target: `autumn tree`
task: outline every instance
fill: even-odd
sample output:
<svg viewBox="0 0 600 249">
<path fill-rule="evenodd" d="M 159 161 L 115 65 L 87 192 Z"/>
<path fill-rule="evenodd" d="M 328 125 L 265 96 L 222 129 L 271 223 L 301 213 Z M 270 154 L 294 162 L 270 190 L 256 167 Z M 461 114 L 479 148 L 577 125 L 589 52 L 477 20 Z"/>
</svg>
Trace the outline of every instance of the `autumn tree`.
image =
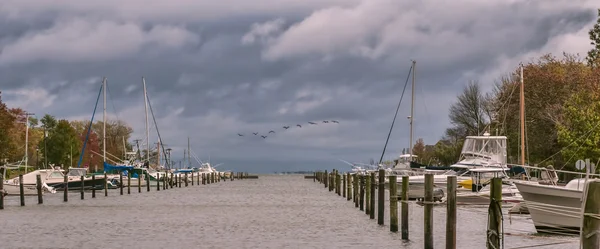
<svg viewBox="0 0 600 249">
<path fill-rule="evenodd" d="M 600 9 L 598 9 L 598 18 L 596 23 L 593 27 L 589 32 L 590 42 L 593 47 L 590 51 L 588 51 L 587 61 L 589 66 L 592 67 L 597 67 L 600 63 Z"/>
<path fill-rule="evenodd" d="M 0 91 L 0 162 L 1 164 L 5 163 L 3 159 L 7 159 L 12 156 L 14 149 L 15 151 L 14 145 L 10 139 L 10 136 L 15 119 L 13 115 L 11 115 L 6 105 L 2 102 L 1 95 Z"/>
<path fill-rule="evenodd" d="M 412 149 L 412 154 L 417 156 L 419 160 L 420 159 L 423 159 L 425 155 L 425 144 L 422 138 L 418 138 Z"/>
<path fill-rule="evenodd" d="M 558 164 L 562 162 L 561 153 L 556 154 L 562 147 L 558 142 L 557 125 L 561 122 L 563 107 L 572 94 L 581 91 L 595 91 L 595 85 L 597 81 L 589 68 L 581 59 L 565 53 L 561 59 L 551 55 L 544 55 L 536 61 L 523 65 L 525 108 L 526 161 L 532 164 L 543 162 Z M 520 102 L 519 98 L 520 92 L 520 68 L 516 68 L 513 74 L 504 78 L 497 85 L 494 91 L 494 108 L 493 112 L 497 113 L 499 135 L 506 135 L 508 139 L 508 148 L 509 162 L 517 164 L 520 152 Z"/>
</svg>

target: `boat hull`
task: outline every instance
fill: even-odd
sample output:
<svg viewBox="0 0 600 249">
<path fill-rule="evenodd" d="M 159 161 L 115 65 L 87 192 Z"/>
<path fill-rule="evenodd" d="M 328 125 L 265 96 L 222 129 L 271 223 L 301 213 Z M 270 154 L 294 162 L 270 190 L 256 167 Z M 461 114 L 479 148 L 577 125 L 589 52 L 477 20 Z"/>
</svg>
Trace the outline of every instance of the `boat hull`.
<svg viewBox="0 0 600 249">
<path fill-rule="evenodd" d="M 10 196 L 16 196 L 20 195 L 20 189 L 19 185 L 4 184 L 3 187 L 4 192 L 5 190 L 5 195 Z M 24 185 L 24 195 L 28 196 L 32 196 L 37 195 L 37 189 L 35 185 Z"/>
<path fill-rule="evenodd" d="M 514 183 L 517 187 L 526 204 L 535 227 L 538 233 L 568 233 L 579 234 L 581 220 L 580 215 L 582 201 L 581 201 L 583 193 L 581 190 L 567 189 L 563 187 L 544 185 L 515 181 Z"/>
<path fill-rule="evenodd" d="M 83 185 L 84 189 L 93 189 L 91 188 L 99 189 L 103 189 L 106 181 L 106 179 L 102 178 L 98 178 L 93 180 L 90 178 L 91 179 L 86 179 L 83 181 Z M 82 185 L 82 181 L 69 181 L 68 180 L 67 185 L 70 190 L 81 189 Z M 65 182 L 57 182 L 53 183 L 47 183 L 49 186 L 54 188 L 57 190 L 64 190 L 65 186 Z"/>
</svg>

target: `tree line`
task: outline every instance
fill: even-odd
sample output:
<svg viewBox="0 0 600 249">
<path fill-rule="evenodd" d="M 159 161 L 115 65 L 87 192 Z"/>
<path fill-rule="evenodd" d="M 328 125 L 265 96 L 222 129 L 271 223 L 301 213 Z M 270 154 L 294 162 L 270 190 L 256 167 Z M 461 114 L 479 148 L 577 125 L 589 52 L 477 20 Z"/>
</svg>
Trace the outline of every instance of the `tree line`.
<svg viewBox="0 0 600 249">
<path fill-rule="evenodd" d="M 31 170 L 38 168 L 46 168 L 50 165 L 66 167 L 76 167 L 79 161 L 83 144 L 88 135 L 89 121 L 59 119 L 46 113 L 41 119 L 27 115 L 26 111 L 20 108 L 9 108 L 2 100 L 0 91 L 0 165 L 8 164 L 12 165 L 17 164 L 24 165 L 27 123 L 29 124 L 27 152 L 28 164 Z M 128 142 L 133 131 L 129 125 L 121 121 L 106 121 L 106 151 L 113 161 L 124 158 L 125 151 L 132 151 L 132 146 Z M 103 144 L 103 121 L 96 121 L 92 125 L 80 166 L 92 169 L 102 170 L 103 166 L 102 150 Z"/>
<path fill-rule="evenodd" d="M 525 136 L 526 140 L 525 151 L 526 164 L 543 166 L 553 165 L 557 168 L 574 169 L 575 160 L 589 158 L 594 161 L 600 160 L 600 8 L 597 22 L 589 32 L 590 41 L 592 48 L 584 59 L 580 55 L 563 52 L 562 56 L 547 54 L 523 65 L 523 70 L 525 105 Z M 509 163 L 519 164 L 520 152 L 520 66 L 516 65 L 514 70 L 496 81 L 492 90 L 488 92 L 483 91 L 479 82 L 475 81 L 468 82 L 449 110 L 450 127 L 446 129 L 443 137 L 434 145 L 426 146 L 422 139 L 417 139 L 412 152 L 421 158 L 421 162 L 433 165 L 450 165 L 457 162 L 465 137 L 471 135 L 481 135 L 486 132 L 507 137 L 507 150 Z"/>
</svg>

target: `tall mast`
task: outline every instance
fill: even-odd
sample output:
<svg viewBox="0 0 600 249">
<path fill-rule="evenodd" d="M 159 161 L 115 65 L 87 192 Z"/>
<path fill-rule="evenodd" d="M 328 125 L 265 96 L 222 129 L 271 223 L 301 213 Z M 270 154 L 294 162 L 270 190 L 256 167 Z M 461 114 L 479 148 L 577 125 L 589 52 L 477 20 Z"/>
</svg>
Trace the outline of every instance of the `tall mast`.
<svg viewBox="0 0 600 249">
<path fill-rule="evenodd" d="M 104 77 L 103 80 L 102 85 L 103 83 L 103 162 L 106 162 L 106 77 Z"/>
<path fill-rule="evenodd" d="M 523 66 L 521 63 L 520 72 L 520 119 L 521 141 L 521 165 L 525 165 L 525 108 L 524 85 L 523 70 Z"/>
<path fill-rule="evenodd" d="M 416 62 L 414 59 L 412 62 L 412 81 L 411 92 L 412 90 L 411 97 L 411 101 L 410 122 L 410 132 L 409 153 L 410 157 L 409 161 L 412 161 L 413 154 L 412 150 L 413 142 L 413 130 L 414 110 L 414 102 L 415 82 L 415 72 Z"/>
<path fill-rule="evenodd" d="M 191 155 L 190 144 L 190 139 L 188 136 L 188 167 L 191 168 L 191 157 L 190 153 Z"/>
<path fill-rule="evenodd" d="M 150 146 L 149 133 L 148 114 L 148 104 L 147 95 L 145 78 L 143 77 L 142 76 L 144 94 L 145 108 L 145 123 L 146 133 L 147 153 L 147 160 L 149 164 L 150 162 Z"/>
<path fill-rule="evenodd" d="M 29 115 L 33 115 L 35 114 L 26 112 L 25 114 L 26 120 L 25 119 L 26 126 L 26 130 L 25 147 L 25 159 L 24 157 L 25 163 L 25 171 L 27 174 L 28 164 L 28 137 L 29 123 L 28 121 Z"/>
</svg>

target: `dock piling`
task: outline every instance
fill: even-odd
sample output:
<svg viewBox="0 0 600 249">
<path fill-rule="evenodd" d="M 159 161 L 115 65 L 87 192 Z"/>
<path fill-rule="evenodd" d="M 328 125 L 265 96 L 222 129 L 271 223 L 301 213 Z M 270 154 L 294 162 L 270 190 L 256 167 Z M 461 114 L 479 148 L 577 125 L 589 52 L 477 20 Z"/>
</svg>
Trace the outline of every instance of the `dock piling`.
<svg viewBox="0 0 600 249">
<path fill-rule="evenodd" d="M 64 181 L 63 198 L 64 202 L 68 202 L 68 176 L 66 175 L 64 175 Z"/>
<path fill-rule="evenodd" d="M 371 182 L 370 191 L 370 204 L 369 202 L 370 210 L 370 219 L 374 220 L 375 218 L 375 195 L 376 177 L 375 172 L 371 172 L 370 177 L 370 184 Z"/>
<path fill-rule="evenodd" d="M 92 198 L 96 198 L 96 186 L 95 182 L 96 178 L 95 176 L 97 175 L 92 175 L 92 181 L 94 185 L 93 184 L 92 191 Z"/>
<path fill-rule="evenodd" d="M 447 176 L 447 207 L 446 230 L 446 249 L 456 249 L 456 204 L 457 206 L 456 200 L 456 196 L 457 180 L 456 176 Z"/>
<path fill-rule="evenodd" d="M 80 192 L 81 200 L 84 200 L 84 186 L 85 188 L 84 176 L 83 175 L 81 176 L 80 177 L 81 184 L 80 188 Z"/>
<path fill-rule="evenodd" d="M 402 176 L 402 180 L 401 205 L 401 225 L 402 239 L 404 240 L 408 240 L 409 238 L 409 222 L 408 218 L 409 214 L 408 205 L 408 201 L 409 181 L 409 177 L 407 176 Z"/>
<path fill-rule="evenodd" d="M 119 179 L 120 186 L 119 187 L 120 191 L 120 195 L 123 195 L 123 190 L 124 186 L 123 181 L 123 175 L 121 171 L 119 174 L 120 179 L 119 177 L 120 181 Z"/>
<path fill-rule="evenodd" d="M 130 194 L 131 194 L 131 172 L 128 171 L 127 176 L 127 193 Z"/>
<path fill-rule="evenodd" d="M 347 201 L 350 201 L 352 197 L 352 188 L 351 181 L 352 181 L 350 173 L 347 173 L 346 176 L 346 181 L 347 181 L 346 185 L 347 191 L 346 189 L 347 195 L 346 194 Z"/>
<path fill-rule="evenodd" d="M 390 210 L 390 231 L 393 232 L 397 232 L 398 230 L 398 203 L 397 186 L 396 182 L 397 176 L 395 175 L 390 175 L 389 178 L 389 188 Z"/>
<path fill-rule="evenodd" d="M 3 210 L 4 208 L 4 179 L 2 175 L 0 175 L 0 210 Z"/>
<path fill-rule="evenodd" d="M 372 186 L 371 179 L 370 175 L 367 175 L 363 178 L 365 178 L 365 196 L 366 194 L 365 201 L 365 213 L 369 216 L 372 209 L 372 207 L 370 206 L 371 202 L 371 198 L 373 198 L 371 195 L 371 190 Z"/>
<path fill-rule="evenodd" d="M 37 174 L 39 175 L 36 175 L 36 187 L 38 199 L 38 204 L 43 204 L 43 193 L 42 186 L 41 175 Z M 1 196 L 1 192 L 0 190 L 0 194 Z"/>
<path fill-rule="evenodd" d="M 104 190 L 105 196 L 108 196 L 108 181 L 107 174 L 105 171 L 104 176 Z"/>
<path fill-rule="evenodd" d="M 364 175 L 360 175 L 359 178 L 359 192 L 360 196 L 359 197 L 359 209 L 360 211 L 364 211 L 364 206 L 365 188 L 365 177 Z"/>
<path fill-rule="evenodd" d="M 20 204 L 21 206 L 25 206 L 24 188 L 23 181 L 23 176 L 21 173 L 19 176 L 19 182 L 20 198 Z"/>
<path fill-rule="evenodd" d="M 433 249 L 433 190 L 433 174 L 425 174 L 425 179 L 424 202 L 423 200 L 424 208 L 424 249 Z"/>
<path fill-rule="evenodd" d="M 385 177 L 385 170 L 380 168 L 379 172 L 378 193 L 378 208 L 377 212 L 378 218 L 378 224 L 380 225 L 384 225 L 384 219 L 385 199 L 384 185 Z"/>
<path fill-rule="evenodd" d="M 489 216 L 487 236 L 487 240 L 486 244 L 487 248 L 500 248 L 501 241 L 503 240 L 501 232 L 502 222 L 501 198 L 502 198 L 502 178 L 492 178 L 490 184 L 490 199 Z"/>
</svg>

